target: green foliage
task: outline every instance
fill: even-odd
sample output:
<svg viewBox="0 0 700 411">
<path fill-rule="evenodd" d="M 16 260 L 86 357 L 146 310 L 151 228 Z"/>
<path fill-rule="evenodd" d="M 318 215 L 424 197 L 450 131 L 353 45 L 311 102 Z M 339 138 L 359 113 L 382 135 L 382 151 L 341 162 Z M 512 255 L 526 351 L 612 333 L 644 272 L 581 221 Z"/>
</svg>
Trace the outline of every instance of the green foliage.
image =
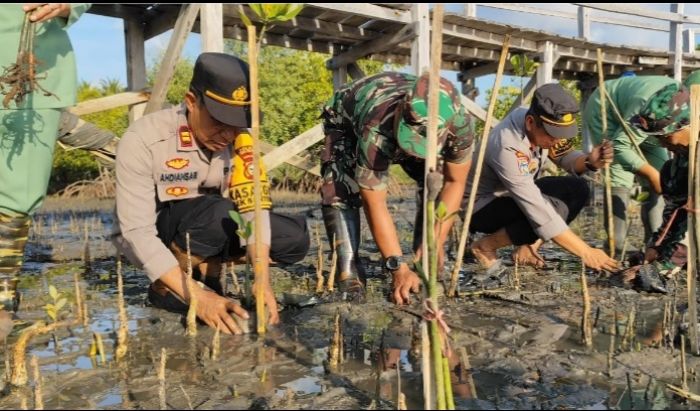
<svg viewBox="0 0 700 411">
<path fill-rule="evenodd" d="M 264 24 L 272 23 L 278 21 L 280 22 L 287 21 L 295 17 L 303 8 L 303 4 L 262 4 L 252 3 L 248 5 L 256 14 Z M 247 16 L 241 11 L 242 16 L 245 16 L 244 22 L 248 25 L 250 25 L 249 19 L 246 23 Z"/>
<path fill-rule="evenodd" d="M 54 285 L 49 285 L 49 295 L 54 303 L 47 303 L 44 308 L 47 314 L 52 321 L 55 322 L 57 321 L 62 308 L 66 305 L 67 300 L 62 293 L 58 292 Z"/>
<path fill-rule="evenodd" d="M 521 54 L 517 54 L 510 57 L 510 61 L 515 75 L 521 77 L 528 77 L 532 76 L 540 64 L 531 59 L 527 55 Z"/>
<path fill-rule="evenodd" d="M 246 221 L 241 215 L 241 214 L 234 210 L 230 210 L 229 214 L 232 219 L 237 224 L 238 228 L 236 232 L 240 238 L 247 240 L 252 234 L 253 230 L 253 221 Z"/>
</svg>

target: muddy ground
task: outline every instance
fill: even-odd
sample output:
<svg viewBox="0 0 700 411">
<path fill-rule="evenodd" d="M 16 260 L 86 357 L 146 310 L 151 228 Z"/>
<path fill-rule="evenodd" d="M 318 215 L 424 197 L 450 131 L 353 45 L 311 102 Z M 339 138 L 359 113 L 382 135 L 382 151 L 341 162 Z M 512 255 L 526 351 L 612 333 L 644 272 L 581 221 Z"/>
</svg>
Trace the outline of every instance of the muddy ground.
<svg viewBox="0 0 700 411">
<path fill-rule="evenodd" d="M 28 352 L 38 357 L 41 372 L 43 401 L 45 408 L 92 409 L 151 409 L 160 407 L 157 371 L 161 348 L 167 348 L 165 395 L 168 408 L 225 409 L 396 409 L 398 364 L 401 385 L 410 409 L 423 408 L 420 360 L 413 354 L 421 307 L 415 297 L 412 305 L 399 310 L 387 300 L 388 281 L 379 266 L 379 254 L 365 225 L 361 255 L 370 268 L 367 302 L 362 304 L 343 302 L 338 295 L 319 296 L 317 304 L 299 308 L 300 296 L 314 295 L 317 248 L 315 241 L 303 263 L 272 268 L 274 285 L 283 307 L 281 324 L 264 335 L 222 336 L 220 359 L 210 360 L 213 331 L 202 325 L 195 340 L 185 336 L 182 317 L 146 306 L 147 277 L 128 263 L 124 269 L 130 345 L 125 361 L 114 362 L 115 333 L 119 325 L 116 294 L 115 252 L 108 240 L 112 225 L 112 202 L 70 202 L 50 200 L 36 217 L 20 285 L 23 299 L 14 331 L 7 340 L 7 348 L 14 344 L 21 329 L 38 320 L 48 320 L 45 305 L 50 302 L 49 285 L 55 286 L 70 302 L 58 316 L 75 318 L 73 276 L 77 272 L 88 304 L 89 325 L 77 325 L 31 340 Z M 550 268 L 546 270 L 519 269 L 520 291 L 507 284 L 496 289 L 472 293 L 462 290 L 461 298 L 440 301 L 451 327 L 451 346 L 456 352 L 465 347 L 471 364 L 466 368 L 457 357 L 451 362 L 456 405 L 460 409 L 635 409 L 694 408 L 668 393 L 666 383 L 681 385 L 680 346 L 655 348 L 644 344 L 663 315 L 665 303 L 681 306 L 686 299 L 684 273 L 669 295 L 640 293 L 612 285 L 602 274 L 587 272 L 594 324 L 594 347 L 588 351 L 580 342 L 581 299 L 580 262 L 550 243 L 542 249 Z M 307 214 L 312 235 L 322 224 L 316 196 L 278 195 L 278 211 Z M 342 314 L 346 362 L 331 370 L 326 363 L 334 313 Z M 410 251 L 414 202 L 393 200 L 391 205 L 406 254 Z M 590 207 L 576 221 L 573 228 L 594 245 L 603 246 L 602 218 Z M 34 380 L 31 375 L 25 388 L 5 388 L 0 403 L 1 408 L 34 407 Z M 616 327 L 620 336 L 628 329 L 629 311 L 635 305 L 634 338 L 622 346 L 621 336 L 616 337 L 611 377 L 607 375 L 611 328 Z M 700 392 L 695 370 L 699 368 L 700 358 L 686 355 L 690 391 Z M 106 361 L 90 354 L 95 332 L 105 341 Z M 85 233 L 89 238 L 90 270 L 83 263 Z M 631 249 L 640 246 L 640 223 L 636 220 Z M 477 265 L 468 261 L 462 274 L 473 272 Z M 237 267 L 238 276 L 243 283 L 243 267 Z M 681 313 L 675 315 L 676 324 L 684 321 Z"/>
</svg>

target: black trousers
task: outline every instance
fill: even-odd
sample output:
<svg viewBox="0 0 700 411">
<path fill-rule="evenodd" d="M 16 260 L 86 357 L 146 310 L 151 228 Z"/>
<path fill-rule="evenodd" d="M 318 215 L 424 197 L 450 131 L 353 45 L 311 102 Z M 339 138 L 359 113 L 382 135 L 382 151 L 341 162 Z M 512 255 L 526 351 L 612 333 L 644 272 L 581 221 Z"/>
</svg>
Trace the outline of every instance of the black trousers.
<svg viewBox="0 0 700 411">
<path fill-rule="evenodd" d="M 501 197 L 495 199 L 473 214 L 470 226 L 470 231 L 491 234 L 504 227 L 514 245 L 532 244 L 539 238 L 533 229 L 528 220 L 513 198 L 509 197 Z M 589 189 L 587 183 L 581 178 L 569 176 L 553 177 L 538 178 L 535 183 L 539 188 L 543 195 L 553 206 L 555 210 L 568 224 L 575 219 L 586 203 L 589 195 Z"/>
<path fill-rule="evenodd" d="M 158 215 L 156 224 L 159 238 L 168 246 L 174 241 L 182 249 L 186 249 L 186 232 L 190 233 L 190 246 L 192 254 L 205 258 L 219 255 L 225 259 L 238 257 L 245 254 L 245 247 L 241 247 L 239 237 L 236 233 L 238 226 L 230 217 L 229 212 L 235 208 L 230 200 L 217 195 L 207 195 L 196 198 L 167 202 Z M 270 212 L 271 235 L 270 258 L 275 262 L 291 264 L 299 261 L 305 257 L 309 249 L 310 239 L 305 217 L 280 214 Z"/>
</svg>

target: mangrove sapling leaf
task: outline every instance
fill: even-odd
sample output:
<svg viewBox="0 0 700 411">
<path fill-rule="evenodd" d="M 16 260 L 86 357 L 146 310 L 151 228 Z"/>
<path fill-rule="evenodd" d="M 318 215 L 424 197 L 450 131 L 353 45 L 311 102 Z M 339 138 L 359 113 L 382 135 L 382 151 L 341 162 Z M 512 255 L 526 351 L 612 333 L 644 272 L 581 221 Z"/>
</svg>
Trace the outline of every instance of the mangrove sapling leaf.
<svg viewBox="0 0 700 411">
<path fill-rule="evenodd" d="M 650 194 L 649 192 L 643 191 L 639 193 L 634 199 L 639 202 L 643 202 L 647 200 L 649 198 Z"/>
<path fill-rule="evenodd" d="M 447 207 L 443 201 L 439 202 L 435 211 L 437 219 L 442 220 L 446 217 L 447 213 Z"/>
<path fill-rule="evenodd" d="M 62 308 L 67 304 L 67 300 L 62 293 L 58 292 L 55 286 L 49 284 L 49 295 L 52 299 L 52 303 L 47 303 L 44 307 L 47 315 L 53 322 L 57 321 Z"/>
<path fill-rule="evenodd" d="M 49 294 L 52 299 L 55 300 L 58 298 L 58 294 L 59 294 L 57 290 L 54 285 L 49 285 Z"/>
<path fill-rule="evenodd" d="M 252 234 L 253 230 L 253 222 L 245 220 L 241 215 L 241 214 L 234 210 L 230 210 L 229 213 L 230 216 L 236 223 L 239 229 L 235 232 L 241 237 L 247 241 Z"/>
</svg>

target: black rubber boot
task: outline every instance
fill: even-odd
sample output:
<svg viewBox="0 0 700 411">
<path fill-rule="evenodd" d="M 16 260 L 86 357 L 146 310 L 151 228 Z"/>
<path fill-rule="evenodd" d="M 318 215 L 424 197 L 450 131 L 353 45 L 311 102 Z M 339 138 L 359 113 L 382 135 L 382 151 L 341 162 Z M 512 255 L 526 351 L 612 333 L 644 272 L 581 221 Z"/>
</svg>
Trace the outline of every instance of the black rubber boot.
<svg viewBox="0 0 700 411">
<path fill-rule="evenodd" d="M 31 223 L 31 218 L 25 215 L 13 217 L 0 213 L 0 302 L 5 310 L 18 311 L 20 298 L 17 289 L 19 274 L 23 260 L 24 250 L 28 237 L 29 230 Z"/>
<path fill-rule="evenodd" d="M 340 209 L 329 206 L 323 206 L 322 209 L 323 218 L 329 241 L 335 240 L 335 244 L 331 243 L 331 252 L 337 247 L 337 269 L 338 287 L 341 292 L 346 291 L 350 293 L 359 293 L 364 294 L 365 271 L 358 257 L 358 253 L 360 242 L 360 218 L 359 209 Z"/>
</svg>

